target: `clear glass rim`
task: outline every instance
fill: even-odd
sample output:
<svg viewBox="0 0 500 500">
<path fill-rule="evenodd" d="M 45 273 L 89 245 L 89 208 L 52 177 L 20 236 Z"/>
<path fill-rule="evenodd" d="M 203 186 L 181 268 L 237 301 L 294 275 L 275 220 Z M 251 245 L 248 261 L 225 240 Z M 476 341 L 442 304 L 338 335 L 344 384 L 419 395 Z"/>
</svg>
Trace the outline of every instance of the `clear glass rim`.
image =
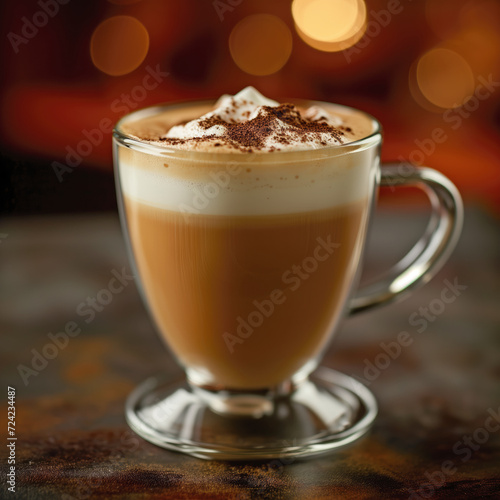
<svg viewBox="0 0 500 500">
<path fill-rule="evenodd" d="M 113 138 L 123 146 L 156 156 L 174 156 L 179 159 L 188 158 L 195 162 L 208 162 L 233 161 L 249 163 L 262 163 L 264 153 L 221 152 L 194 151 L 184 150 L 166 146 L 153 144 L 125 133 L 121 130 L 121 126 L 127 121 L 141 119 L 165 110 L 193 106 L 211 105 L 215 103 L 215 99 L 204 99 L 202 100 L 192 100 L 178 101 L 171 103 L 163 103 L 143 108 L 129 113 L 121 118 L 116 124 L 113 130 Z M 296 162 L 301 156 L 310 161 L 311 154 L 317 158 L 343 155 L 365 149 L 381 142 L 382 136 L 382 128 L 380 122 L 371 115 L 363 111 L 349 106 L 321 101 L 302 99 L 288 99 L 284 101 L 299 104 L 334 106 L 350 113 L 354 112 L 362 114 L 371 121 L 374 130 L 364 138 L 344 144 L 327 146 L 316 149 L 284 151 L 273 151 L 272 156 L 272 163 L 288 161 L 293 157 Z"/>
</svg>

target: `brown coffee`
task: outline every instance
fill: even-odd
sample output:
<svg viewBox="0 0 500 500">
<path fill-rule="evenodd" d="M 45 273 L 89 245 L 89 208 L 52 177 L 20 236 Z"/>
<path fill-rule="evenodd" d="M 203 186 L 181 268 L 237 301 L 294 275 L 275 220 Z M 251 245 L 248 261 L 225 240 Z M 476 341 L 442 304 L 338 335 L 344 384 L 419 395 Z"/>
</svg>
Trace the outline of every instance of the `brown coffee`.
<svg viewBox="0 0 500 500">
<path fill-rule="evenodd" d="M 318 354 L 331 332 L 357 267 L 366 212 L 366 203 L 355 203 L 328 210 L 286 215 L 262 216 L 220 216 L 179 213 L 148 206 L 124 196 L 131 240 L 138 269 L 151 311 L 166 341 L 191 375 L 210 384 L 241 389 L 270 387 L 285 380 Z"/>
</svg>

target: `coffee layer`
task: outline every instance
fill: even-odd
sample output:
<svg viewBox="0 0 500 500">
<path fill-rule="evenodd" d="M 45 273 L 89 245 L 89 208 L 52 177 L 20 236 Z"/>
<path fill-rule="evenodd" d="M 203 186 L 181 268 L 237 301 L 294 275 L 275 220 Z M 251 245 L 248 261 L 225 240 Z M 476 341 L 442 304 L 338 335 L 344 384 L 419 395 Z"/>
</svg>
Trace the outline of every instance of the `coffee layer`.
<svg viewBox="0 0 500 500">
<path fill-rule="evenodd" d="M 221 386 L 234 389 L 256 389 L 273 387 L 286 380 L 316 357 L 327 341 L 338 320 L 358 265 L 369 206 L 362 202 L 323 211 L 258 217 L 213 216 L 185 214 L 158 209 L 136 202 L 124 196 L 129 231 L 136 262 L 150 309 L 163 337 L 196 383 Z"/>
</svg>

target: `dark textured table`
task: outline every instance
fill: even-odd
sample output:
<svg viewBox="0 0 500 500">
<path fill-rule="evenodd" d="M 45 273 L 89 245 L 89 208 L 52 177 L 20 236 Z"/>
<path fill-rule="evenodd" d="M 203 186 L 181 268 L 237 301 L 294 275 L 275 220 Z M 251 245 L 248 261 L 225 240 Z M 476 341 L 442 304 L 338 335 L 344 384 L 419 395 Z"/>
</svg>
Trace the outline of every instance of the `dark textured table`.
<svg viewBox="0 0 500 500">
<path fill-rule="evenodd" d="M 462 240 L 449 263 L 433 281 L 403 302 L 345 320 L 322 364 L 355 376 L 369 386 L 378 398 L 380 413 L 371 433 L 359 442 L 332 454 L 308 460 L 279 459 L 256 463 L 208 462 L 160 449 L 137 437 L 125 424 L 123 407 L 126 397 L 138 383 L 161 370 L 176 378 L 181 373 L 158 339 L 138 295 L 135 285 L 122 276 L 123 291 L 113 294 L 101 292 L 115 274 L 129 269 L 116 215 L 21 218 L 4 219 L 0 225 L 0 325 L 2 334 L 1 363 L 1 498 L 65 499 L 74 498 L 285 499 L 500 498 L 500 234 L 498 220 L 469 208 Z M 370 243 L 369 268 L 380 269 L 394 261 L 416 240 L 423 218 L 410 212 L 392 215 L 382 212 L 377 219 Z M 8 386 L 15 388 L 15 440 L 8 441 Z M 15 442 L 15 494 L 8 492 L 7 474 L 10 443 Z M 408 332 L 412 342 L 390 358 L 386 351 L 402 331 Z M 92 310 L 80 303 L 99 294 L 107 304 Z"/>
</svg>

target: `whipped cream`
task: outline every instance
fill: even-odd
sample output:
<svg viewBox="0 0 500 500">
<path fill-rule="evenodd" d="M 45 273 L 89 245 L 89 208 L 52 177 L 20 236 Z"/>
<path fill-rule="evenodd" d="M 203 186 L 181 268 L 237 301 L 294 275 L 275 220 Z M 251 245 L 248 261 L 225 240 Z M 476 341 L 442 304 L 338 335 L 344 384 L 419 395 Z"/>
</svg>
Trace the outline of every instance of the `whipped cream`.
<svg viewBox="0 0 500 500">
<path fill-rule="evenodd" d="M 269 152 L 283 150 L 298 150 L 315 149 L 327 146 L 343 144 L 354 140 L 351 127 L 344 126 L 344 120 L 339 116 L 331 115 L 328 111 L 316 105 L 303 110 L 300 110 L 292 104 L 281 104 L 265 97 L 252 87 L 247 87 L 234 96 L 224 95 L 218 100 L 213 110 L 196 119 L 172 127 L 159 139 L 177 146 L 191 146 L 197 149 L 200 142 L 210 144 L 214 147 L 223 146 L 246 152 L 260 151 Z"/>
<path fill-rule="evenodd" d="M 240 123 L 254 119 L 263 106 L 278 107 L 279 103 L 265 97 L 254 88 L 249 86 L 233 96 L 226 94 L 220 97 L 216 104 L 214 110 L 204 115 L 185 124 L 172 127 L 165 136 L 170 138 L 189 139 L 200 137 L 206 137 L 210 135 L 222 136 L 225 132 L 225 128 L 217 125 L 210 128 L 201 127 L 201 123 L 211 118 L 217 118 L 227 123 Z"/>
</svg>

